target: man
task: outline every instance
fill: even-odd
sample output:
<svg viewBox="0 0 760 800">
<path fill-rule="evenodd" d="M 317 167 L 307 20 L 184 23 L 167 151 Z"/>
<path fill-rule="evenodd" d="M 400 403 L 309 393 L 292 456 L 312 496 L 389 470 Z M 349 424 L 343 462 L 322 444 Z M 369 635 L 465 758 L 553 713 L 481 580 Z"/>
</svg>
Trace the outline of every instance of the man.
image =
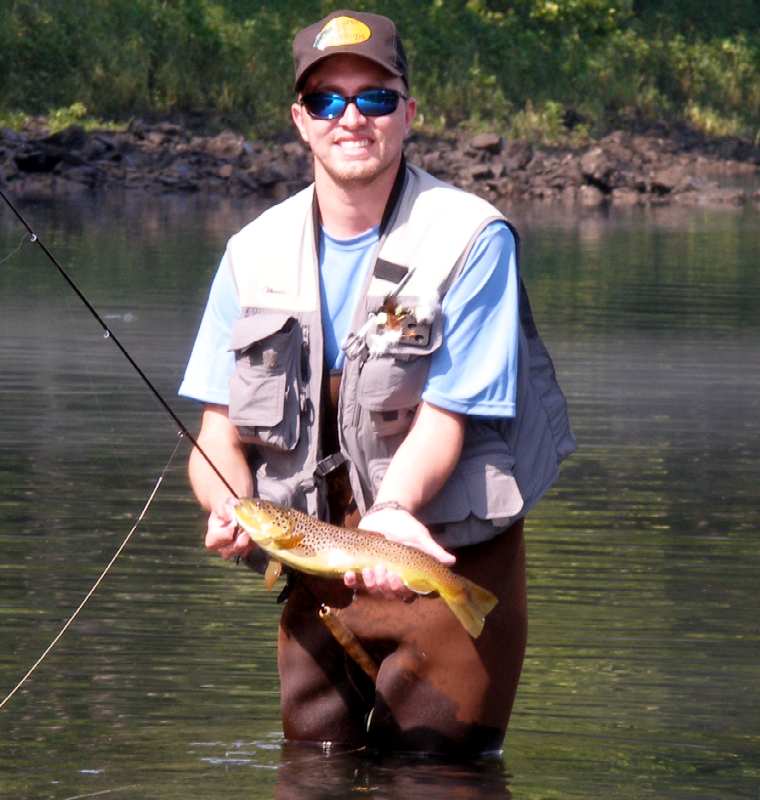
<svg viewBox="0 0 760 800">
<path fill-rule="evenodd" d="M 423 550 L 493 592 L 500 599 L 478 640 L 470 637 L 438 597 L 412 595 L 382 563 L 338 582 L 291 575 L 280 627 L 278 653 L 284 733 L 290 739 L 442 752 L 477 753 L 501 748 L 521 669 L 526 631 L 523 516 L 555 479 L 559 461 L 574 449 L 563 397 L 533 322 L 518 272 L 515 236 L 499 211 L 480 199 L 442 183 L 403 161 L 403 144 L 415 117 L 405 54 L 394 24 L 387 18 L 363 12 L 338 11 L 299 32 L 294 41 L 296 99 L 291 108 L 293 122 L 314 158 L 314 185 L 264 213 L 230 240 L 215 280 L 181 392 L 204 403 L 199 443 L 239 496 L 258 495 L 343 525 L 366 528 Z M 226 558 L 255 559 L 254 545 L 231 518 L 230 493 L 196 450 L 189 465 L 192 487 L 209 516 L 206 546 Z M 379 665 L 376 683 L 369 682 L 318 618 L 329 607 Z"/>
</svg>

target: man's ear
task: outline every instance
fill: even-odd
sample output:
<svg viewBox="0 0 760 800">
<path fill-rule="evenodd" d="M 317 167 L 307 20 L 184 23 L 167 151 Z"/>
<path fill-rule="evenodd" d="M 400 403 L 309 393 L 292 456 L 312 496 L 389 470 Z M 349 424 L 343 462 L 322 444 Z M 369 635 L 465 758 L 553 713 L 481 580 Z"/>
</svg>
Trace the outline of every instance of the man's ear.
<svg viewBox="0 0 760 800">
<path fill-rule="evenodd" d="M 304 120 L 304 110 L 302 105 L 295 101 L 291 106 L 291 118 L 303 141 L 307 144 L 309 144 L 309 139 Z"/>
<path fill-rule="evenodd" d="M 405 135 L 408 136 L 411 132 L 413 121 L 416 115 L 417 106 L 415 98 L 410 96 L 405 103 Z"/>
</svg>

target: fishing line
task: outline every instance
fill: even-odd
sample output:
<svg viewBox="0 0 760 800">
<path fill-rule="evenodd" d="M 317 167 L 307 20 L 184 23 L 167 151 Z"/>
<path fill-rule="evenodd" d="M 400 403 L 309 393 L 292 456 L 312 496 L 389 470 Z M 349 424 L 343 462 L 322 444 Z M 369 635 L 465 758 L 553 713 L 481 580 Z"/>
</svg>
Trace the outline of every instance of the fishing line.
<svg viewBox="0 0 760 800">
<path fill-rule="evenodd" d="M 80 794 L 66 798 L 64 800 L 85 800 L 85 798 L 92 798 L 123 791 L 130 789 L 137 788 L 134 784 L 125 786 L 108 789 L 85 794 Z"/>
<path fill-rule="evenodd" d="M 27 231 L 31 237 L 30 241 L 39 245 L 42 250 L 64 279 L 103 329 L 105 338 L 109 338 L 119 350 L 157 400 L 177 425 L 182 433 L 198 451 L 216 475 L 235 498 L 240 497 L 218 468 L 192 435 L 189 430 L 119 340 L 101 316 L 62 266 L 31 227 L 21 213 L 0 188 L 0 196 Z"/>
<path fill-rule="evenodd" d="M 19 244 L 8 254 L 1 259 L 0 260 L 0 265 L 1 265 L 13 258 L 23 247 L 27 242 L 33 243 L 36 240 L 32 237 L 23 236 Z"/>
<path fill-rule="evenodd" d="M 4 707 L 44 660 L 74 621 L 94 593 L 122 552 L 137 529 L 147 512 L 177 452 L 182 441 L 183 434 L 181 432 L 177 441 L 144 506 L 135 523 L 93 585 L 82 601 L 63 626 L 59 632 L 37 660 L 12 690 L 0 703 L 0 710 Z"/>
</svg>

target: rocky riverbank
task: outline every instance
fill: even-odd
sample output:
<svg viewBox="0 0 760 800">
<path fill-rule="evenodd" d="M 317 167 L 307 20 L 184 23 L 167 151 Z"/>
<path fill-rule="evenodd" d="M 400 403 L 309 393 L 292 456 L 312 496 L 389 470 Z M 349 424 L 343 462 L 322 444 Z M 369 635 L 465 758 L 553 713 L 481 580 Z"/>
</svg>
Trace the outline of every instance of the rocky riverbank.
<svg viewBox="0 0 760 800">
<path fill-rule="evenodd" d="M 738 139 L 709 140 L 691 131 L 659 131 L 640 133 L 617 131 L 582 148 L 549 148 L 518 141 L 506 141 L 497 134 L 431 136 L 416 132 L 407 144 L 407 158 L 441 178 L 500 203 L 536 201 L 599 206 L 610 204 L 627 206 L 674 203 L 694 205 L 741 205 L 750 203 L 760 210 L 760 148 Z M 75 125 L 49 136 L 40 125 L 22 132 L 0 129 L 0 185 L 17 197 L 44 197 L 117 188 L 158 192 L 200 192 L 282 199 L 311 181 L 310 159 L 305 148 L 296 139 L 266 142 L 248 140 L 233 131 L 204 136 L 185 126 L 169 122 L 149 123 L 136 119 L 123 131 L 89 131 Z"/>
</svg>

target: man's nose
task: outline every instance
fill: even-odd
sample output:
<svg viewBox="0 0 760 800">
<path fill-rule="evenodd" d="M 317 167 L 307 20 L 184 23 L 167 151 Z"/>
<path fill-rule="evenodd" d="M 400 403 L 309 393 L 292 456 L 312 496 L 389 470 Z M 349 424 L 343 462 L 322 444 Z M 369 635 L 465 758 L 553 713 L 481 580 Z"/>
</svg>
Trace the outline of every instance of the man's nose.
<svg viewBox="0 0 760 800">
<path fill-rule="evenodd" d="M 355 100 L 348 101 L 348 103 L 340 119 L 341 124 L 349 126 L 366 123 L 366 118 L 359 109 Z"/>
</svg>

